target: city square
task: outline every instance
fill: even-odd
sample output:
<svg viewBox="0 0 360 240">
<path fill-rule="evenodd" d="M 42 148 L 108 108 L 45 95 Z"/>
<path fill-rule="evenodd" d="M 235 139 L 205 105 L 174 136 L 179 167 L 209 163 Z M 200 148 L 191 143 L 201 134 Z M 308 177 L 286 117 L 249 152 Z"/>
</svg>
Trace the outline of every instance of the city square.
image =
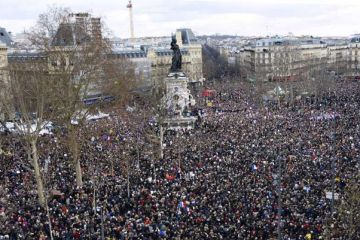
<svg viewBox="0 0 360 240">
<path fill-rule="evenodd" d="M 197 29 L 182 27 L 175 28 L 165 36 L 136 36 L 147 29 L 136 28 L 136 1 L 125 2 L 123 7 L 128 14 L 129 37 L 117 37 L 107 32 L 103 18 L 92 13 L 51 6 L 39 16 L 31 30 L 16 34 L 0 25 L 0 239 L 109 239 L 274 239 L 295 240 L 340 239 L 360 239 L 360 85 L 359 58 L 360 34 L 314 36 L 289 34 L 274 35 L 256 34 L 252 36 L 196 34 Z"/>
</svg>

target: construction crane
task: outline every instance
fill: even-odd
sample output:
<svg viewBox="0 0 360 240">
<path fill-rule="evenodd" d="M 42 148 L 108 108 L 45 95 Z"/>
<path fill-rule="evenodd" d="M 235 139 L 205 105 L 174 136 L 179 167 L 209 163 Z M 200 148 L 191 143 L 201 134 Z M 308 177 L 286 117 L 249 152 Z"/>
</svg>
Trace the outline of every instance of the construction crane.
<svg viewBox="0 0 360 240">
<path fill-rule="evenodd" d="M 133 17 L 133 13 L 132 9 L 133 7 L 132 2 L 133 1 L 129 0 L 129 4 L 128 2 L 127 7 L 129 10 L 130 21 L 130 25 L 131 41 L 134 42 L 135 40 L 134 30 Z"/>
</svg>

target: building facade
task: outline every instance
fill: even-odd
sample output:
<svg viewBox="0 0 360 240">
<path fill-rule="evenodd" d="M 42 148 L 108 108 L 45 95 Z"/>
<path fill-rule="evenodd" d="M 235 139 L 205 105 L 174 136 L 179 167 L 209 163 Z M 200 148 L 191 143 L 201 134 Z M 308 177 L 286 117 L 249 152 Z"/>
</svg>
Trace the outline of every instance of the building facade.
<svg viewBox="0 0 360 240">
<path fill-rule="evenodd" d="M 356 35 L 351 38 L 349 46 L 349 77 L 354 77 L 358 79 L 360 79 L 360 68 L 359 64 L 360 56 L 360 35 Z"/>
<path fill-rule="evenodd" d="M 6 45 L 1 43 L 0 41 L 0 69 L 2 69 L 2 70 L 7 67 L 8 61 L 7 53 L 7 49 L 8 49 Z"/>
<path fill-rule="evenodd" d="M 142 46 L 138 49 L 121 49 L 113 51 L 113 56 L 120 58 L 125 57 L 135 64 L 135 72 L 139 79 L 143 80 L 145 84 L 154 86 L 155 87 L 162 85 L 164 79 L 169 72 L 172 60 L 172 51 L 170 48 L 170 41 L 167 47 L 146 46 Z M 186 75 L 189 82 L 204 82 L 202 66 L 202 48 L 201 44 L 197 42 L 195 36 L 190 29 L 178 29 L 175 35 L 182 54 L 182 70 Z"/>
<path fill-rule="evenodd" d="M 7 52 L 7 48 L 6 44 L 5 44 L 0 41 L 0 120 L 3 120 L 5 117 L 5 108 L 3 104 L 4 103 L 7 96 L 5 95 L 8 94 L 6 90 L 8 81 L 8 76 L 7 69 L 8 63 Z"/>
<path fill-rule="evenodd" d="M 351 51 L 351 43 L 350 45 L 346 44 L 339 44 L 333 45 L 333 44 L 327 46 L 328 54 L 328 66 L 329 70 L 333 71 L 339 74 L 343 74 L 349 71 L 349 63 Z"/>
<path fill-rule="evenodd" d="M 8 47 L 12 47 L 14 44 L 14 43 L 9 32 L 7 32 L 5 28 L 0 27 L 0 43 L 4 44 Z"/>
<path fill-rule="evenodd" d="M 313 39 L 300 41 L 298 40 L 276 38 L 264 39 L 257 40 L 254 46 L 244 47 L 236 56 L 236 60 L 243 71 L 245 78 L 251 81 L 279 81 L 294 80 L 307 74 L 309 67 L 320 67 L 328 62 L 329 51 L 326 44 L 319 40 Z M 333 53 L 337 52 L 335 48 L 332 52 Z"/>
<path fill-rule="evenodd" d="M 52 40 L 53 53 L 45 59 L 38 51 L 29 49 L 12 49 L 8 55 L 9 62 L 13 63 L 20 62 L 47 62 L 49 72 L 55 73 L 57 68 L 65 67 L 74 64 L 69 57 L 73 47 L 81 46 L 81 43 L 88 41 L 93 42 L 94 39 L 101 41 L 102 37 L 101 28 L 101 19 L 92 17 L 89 13 L 77 13 L 70 15 L 66 22 L 60 24 Z M 138 86 L 143 87 L 156 88 L 163 85 L 164 78 L 168 75 L 172 60 L 172 56 L 173 52 L 170 48 L 170 40 L 152 45 L 146 45 L 119 47 L 114 45 L 110 56 L 111 58 L 126 59 L 132 63 L 131 69 L 134 70 Z M 203 73 L 202 46 L 197 40 L 191 29 L 178 29 L 175 35 L 182 54 L 182 70 L 190 83 L 204 82 Z"/>
</svg>

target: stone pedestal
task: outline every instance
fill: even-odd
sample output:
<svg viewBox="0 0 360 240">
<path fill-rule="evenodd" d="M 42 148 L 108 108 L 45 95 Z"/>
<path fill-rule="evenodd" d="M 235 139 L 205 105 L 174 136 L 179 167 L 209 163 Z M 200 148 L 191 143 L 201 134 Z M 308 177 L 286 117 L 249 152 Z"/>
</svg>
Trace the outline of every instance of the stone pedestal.
<svg viewBox="0 0 360 240">
<path fill-rule="evenodd" d="M 165 128 L 170 129 L 174 129 L 193 128 L 196 118 L 189 115 L 190 110 L 195 104 L 195 100 L 191 94 L 188 88 L 188 84 L 189 80 L 183 72 L 171 72 L 164 80 L 165 89 L 165 93 L 162 99 L 161 105 L 165 115 L 163 120 L 163 124 Z"/>
</svg>

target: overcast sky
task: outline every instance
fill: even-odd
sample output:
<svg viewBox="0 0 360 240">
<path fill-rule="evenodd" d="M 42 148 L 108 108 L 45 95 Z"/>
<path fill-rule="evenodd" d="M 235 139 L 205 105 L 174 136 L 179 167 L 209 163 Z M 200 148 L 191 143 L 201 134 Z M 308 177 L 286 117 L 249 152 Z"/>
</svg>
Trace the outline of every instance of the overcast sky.
<svg viewBox="0 0 360 240">
<path fill-rule="evenodd" d="M 134 23 L 136 36 L 168 36 L 178 28 L 186 27 L 191 28 L 197 34 L 232 34 L 253 36 L 258 35 L 283 35 L 291 32 L 296 35 L 335 36 L 348 36 L 360 32 L 360 21 L 358 21 L 360 14 L 360 0 L 133 0 Z M 8 1 L 0 0 L 0 26 L 15 33 L 20 32 L 34 25 L 39 14 L 45 12 L 50 5 L 56 5 L 70 8 L 75 12 L 89 11 L 96 16 L 101 16 L 114 35 L 123 38 L 129 37 L 129 17 L 126 0 L 12 0 Z"/>
</svg>

